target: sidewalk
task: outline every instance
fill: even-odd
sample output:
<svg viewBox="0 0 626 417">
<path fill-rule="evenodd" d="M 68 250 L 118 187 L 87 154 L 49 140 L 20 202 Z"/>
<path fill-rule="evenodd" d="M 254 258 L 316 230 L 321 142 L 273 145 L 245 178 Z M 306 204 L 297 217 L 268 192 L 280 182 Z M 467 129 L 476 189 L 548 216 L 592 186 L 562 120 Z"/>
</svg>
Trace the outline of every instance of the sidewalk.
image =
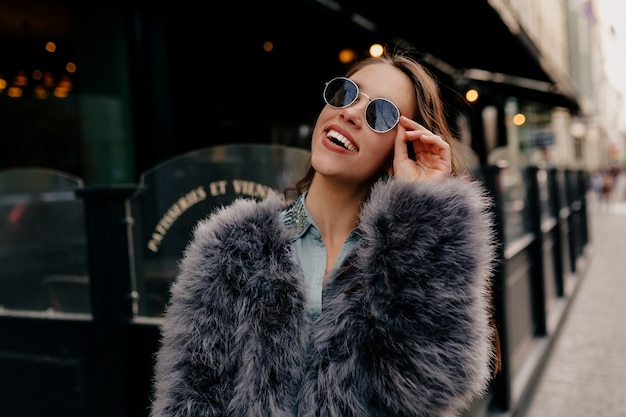
<svg viewBox="0 0 626 417">
<path fill-rule="evenodd" d="M 589 201 L 589 217 L 590 239 L 593 250 L 589 266 L 572 303 L 569 313 L 554 346 L 527 411 L 524 417 L 626 417 L 626 233 L 626 203 L 623 190 L 620 189 L 609 208 L 599 206 Z"/>
</svg>

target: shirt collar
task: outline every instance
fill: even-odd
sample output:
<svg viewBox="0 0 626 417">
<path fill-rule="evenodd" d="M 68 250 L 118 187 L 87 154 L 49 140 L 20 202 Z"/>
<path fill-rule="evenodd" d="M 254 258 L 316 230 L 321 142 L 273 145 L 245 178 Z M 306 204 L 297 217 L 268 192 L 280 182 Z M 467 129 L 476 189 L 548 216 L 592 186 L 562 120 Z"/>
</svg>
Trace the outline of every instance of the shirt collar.
<svg viewBox="0 0 626 417">
<path fill-rule="evenodd" d="M 314 223 L 306 207 L 304 200 L 305 200 L 306 192 L 304 192 L 284 211 L 284 221 L 287 226 L 295 229 L 295 233 L 294 240 L 302 236 Z"/>
<path fill-rule="evenodd" d="M 305 201 L 306 191 L 298 197 L 283 213 L 283 221 L 286 226 L 295 230 L 295 234 L 293 237 L 292 241 L 294 241 L 301 237 L 310 229 L 319 240 L 321 237 L 320 232 L 311 217 L 306 206 Z M 351 231 L 348 237 L 348 241 L 355 242 L 359 237 L 359 226 Z"/>
</svg>

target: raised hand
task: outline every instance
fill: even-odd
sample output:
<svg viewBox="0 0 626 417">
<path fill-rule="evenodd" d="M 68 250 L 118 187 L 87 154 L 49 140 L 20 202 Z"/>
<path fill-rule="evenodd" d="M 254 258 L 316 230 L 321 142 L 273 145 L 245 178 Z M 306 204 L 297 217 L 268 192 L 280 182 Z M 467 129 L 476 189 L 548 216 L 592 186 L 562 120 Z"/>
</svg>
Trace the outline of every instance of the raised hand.
<svg viewBox="0 0 626 417">
<path fill-rule="evenodd" d="M 444 139 L 428 130 L 420 124 L 402 115 L 399 122 L 394 147 L 393 174 L 395 179 L 412 182 L 421 181 L 440 181 L 451 176 L 451 153 L 450 146 Z M 410 159 L 407 146 L 412 146 L 415 154 L 415 160 Z"/>
</svg>

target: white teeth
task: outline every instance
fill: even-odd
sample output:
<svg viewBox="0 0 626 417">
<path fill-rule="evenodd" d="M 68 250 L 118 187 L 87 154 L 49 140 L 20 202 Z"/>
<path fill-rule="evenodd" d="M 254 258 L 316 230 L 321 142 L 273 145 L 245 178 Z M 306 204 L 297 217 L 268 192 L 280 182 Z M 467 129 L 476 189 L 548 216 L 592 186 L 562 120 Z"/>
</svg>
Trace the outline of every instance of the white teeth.
<svg viewBox="0 0 626 417">
<path fill-rule="evenodd" d="M 338 132 L 334 130 L 330 130 L 327 135 L 328 138 L 335 140 L 335 141 L 340 143 L 347 149 L 352 152 L 356 152 L 358 150 L 357 149 L 345 136 Z"/>
</svg>

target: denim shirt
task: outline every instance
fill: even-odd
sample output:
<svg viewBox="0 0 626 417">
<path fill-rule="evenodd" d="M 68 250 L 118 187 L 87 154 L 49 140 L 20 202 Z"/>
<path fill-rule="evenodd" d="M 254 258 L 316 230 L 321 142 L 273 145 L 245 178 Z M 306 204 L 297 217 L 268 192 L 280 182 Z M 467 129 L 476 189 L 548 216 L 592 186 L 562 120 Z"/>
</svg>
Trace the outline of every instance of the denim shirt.
<svg viewBox="0 0 626 417">
<path fill-rule="evenodd" d="M 306 300 L 309 315 L 313 321 L 320 315 L 322 307 L 322 289 L 325 272 L 326 260 L 326 249 L 321 237 L 320 230 L 315 224 L 309 213 L 305 203 L 306 191 L 296 199 L 283 213 L 283 218 L 287 226 L 296 228 L 296 233 L 293 243 L 294 248 L 303 270 L 306 287 Z M 358 234 L 354 228 L 350 233 L 342 246 L 334 267 L 340 266 L 346 256 L 356 244 L 358 240 Z"/>
</svg>

